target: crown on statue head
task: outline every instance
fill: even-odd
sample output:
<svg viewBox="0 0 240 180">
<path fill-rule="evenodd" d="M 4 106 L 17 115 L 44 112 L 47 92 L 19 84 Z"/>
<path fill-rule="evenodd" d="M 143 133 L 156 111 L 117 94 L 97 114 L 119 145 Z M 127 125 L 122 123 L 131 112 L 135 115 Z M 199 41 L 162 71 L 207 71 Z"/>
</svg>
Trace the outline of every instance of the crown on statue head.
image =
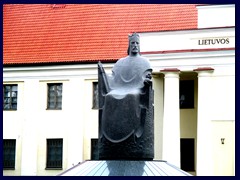
<svg viewBox="0 0 240 180">
<path fill-rule="evenodd" d="M 136 38 L 139 40 L 140 38 L 139 34 L 135 33 L 134 33 L 130 35 L 128 35 L 129 39 L 129 41 Z"/>
</svg>

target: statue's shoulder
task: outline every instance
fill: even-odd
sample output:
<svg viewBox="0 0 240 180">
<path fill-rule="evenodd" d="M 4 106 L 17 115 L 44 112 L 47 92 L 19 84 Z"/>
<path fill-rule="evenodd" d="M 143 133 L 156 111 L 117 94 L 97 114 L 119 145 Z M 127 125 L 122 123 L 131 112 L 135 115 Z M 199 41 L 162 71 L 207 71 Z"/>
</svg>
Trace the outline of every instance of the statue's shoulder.
<svg viewBox="0 0 240 180">
<path fill-rule="evenodd" d="M 125 56 L 127 57 L 120 58 L 117 62 L 125 61 L 130 59 L 133 58 L 129 56 Z M 138 57 L 133 57 L 138 59 L 139 59 L 143 61 L 149 61 L 149 59 L 145 57 L 141 56 L 136 56 Z"/>
<path fill-rule="evenodd" d="M 118 60 L 117 61 L 115 64 L 115 65 L 119 65 L 123 63 L 125 63 L 125 61 L 126 61 L 128 57 L 125 57 L 121 58 Z"/>
<path fill-rule="evenodd" d="M 145 57 L 141 56 L 139 57 L 144 61 L 148 61 L 149 63 L 149 59 Z"/>
<path fill-rule="evenodd" d="M 140 63 L 144 66 L 150 66 L 150 62 L 148 58 L 141 56 L 140 55 L 138 62 L 142 62 Z"/>
<path fill-rule="evenodd" d="M 140 56 L 137 57 L 131 57 L 128 56 L 121 58 L 116 62 L 114 66 L 121 66 L 127 64 L 133 60 L 133 58 L 134 58 L 135 63 L 137 63 L 139 65 L 144 65 L 142 66 L 150 65 L 150 62 L 148 58 Z"/>
<path fill-rule="evenodd" d="M 119 62 L 127 60 L 129 57 L 130 56 L 128 56 L 120 58 L 120 59 L 116 62 L 121 61 Z"/>
</svg>

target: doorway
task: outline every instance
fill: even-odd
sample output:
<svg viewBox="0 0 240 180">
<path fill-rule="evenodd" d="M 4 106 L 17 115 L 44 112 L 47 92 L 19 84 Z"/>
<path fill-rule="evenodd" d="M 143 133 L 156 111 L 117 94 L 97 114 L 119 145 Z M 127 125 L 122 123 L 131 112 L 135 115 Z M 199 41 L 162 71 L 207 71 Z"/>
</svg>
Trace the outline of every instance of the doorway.
<svg viewBox="0 0 240 180">
<path fill-rule="evenodd" d="M 195 151 L 194 149 L 195 145 L 194 140 L 193 138 L 181 138 L 180 141 L 180 148 L 181 156 L 180 154 L 181 162 L 181 169 L 185 171 L 195 171 L 195 167 L 194 166 L 195 162 L 194 161 L 194 155 L 195 157 L 194 153 Z"/>
</svg>

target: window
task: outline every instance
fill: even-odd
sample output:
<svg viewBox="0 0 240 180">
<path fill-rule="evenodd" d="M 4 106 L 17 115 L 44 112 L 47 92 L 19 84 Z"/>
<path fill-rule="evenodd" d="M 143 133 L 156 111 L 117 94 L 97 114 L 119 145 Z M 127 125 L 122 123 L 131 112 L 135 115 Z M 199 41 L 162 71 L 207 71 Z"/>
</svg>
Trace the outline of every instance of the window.
<svg viewBox="0 0 240 180">
<path fill-rule="evenodd" d="M 98 82 L 93 82 L 93 104 L 92 108 L 94 109 L 98 109 L 99 107 L 98 91 Z"/>
<path fill-rule="evenodd" d="M 59 83 L 55 84 L 48 84 L 48 96 L 47 109 L 62 109 L 62 83 Z"/>
<path fill-rule="evenodd" d="M 99 160 L 98 151 L 98 139 L 91 139 L 91 160 Z"/>
<path fill-rule="evenodd" d="M 180 107 L 181 109 L 188 108 L 194 108 L 194 80 L 181 80 L 180 83 L 180 94 L 179 92 L 180 98 L 179 96 L 180 102 Z"/>
<path fill-rule="evenodd" d="M 6 110 L 17 110 L 17 99 L 18 87 L 15 83 L 15 85 L 4 85 L 3 88 L 3 109 Z"/>
<path fill-rule="evenodd" d="M 63 143 L 63 139 L 47 139 L 47 161 L 46 168 L 62 168 L 62 157 Z"/>
<path fill-rule="evenodd" d="M 16 140 L 14 139 L 4 139 L 3 142 L 3 169 L 15 169 L 15 154 L 16 144 Z"/>
</svg>

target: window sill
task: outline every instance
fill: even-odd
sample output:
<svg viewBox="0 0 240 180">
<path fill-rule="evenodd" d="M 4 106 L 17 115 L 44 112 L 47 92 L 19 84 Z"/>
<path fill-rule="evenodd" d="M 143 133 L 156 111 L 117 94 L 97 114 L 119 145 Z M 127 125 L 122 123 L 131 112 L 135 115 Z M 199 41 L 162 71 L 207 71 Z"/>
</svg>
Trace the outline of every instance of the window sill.
<svg viewBox="0 0 240 180">
<path fill-rule="evenodd" d="M 3 170 L 15 170 L 15 168 L 3 168 Z"/>
<path fill-rule="evenodd" d="M 188 107 L 184 106 L 186 107 L 181 107 L 180 105 L 180 109 L 195 109 L 195 107 L 191 106 Z"/>
<path fill-rule="evenodd" d="M 61 109 L 45 109 L 48 110 L 63 110 Z"/>
<path fill-rule="evenodd" d="M 63 168 L 61 167 L 57 168 L 53 168 L 47 167 L 49 168 L 45 168 L 45 170 L 63 170 Z"/>
</svg>

